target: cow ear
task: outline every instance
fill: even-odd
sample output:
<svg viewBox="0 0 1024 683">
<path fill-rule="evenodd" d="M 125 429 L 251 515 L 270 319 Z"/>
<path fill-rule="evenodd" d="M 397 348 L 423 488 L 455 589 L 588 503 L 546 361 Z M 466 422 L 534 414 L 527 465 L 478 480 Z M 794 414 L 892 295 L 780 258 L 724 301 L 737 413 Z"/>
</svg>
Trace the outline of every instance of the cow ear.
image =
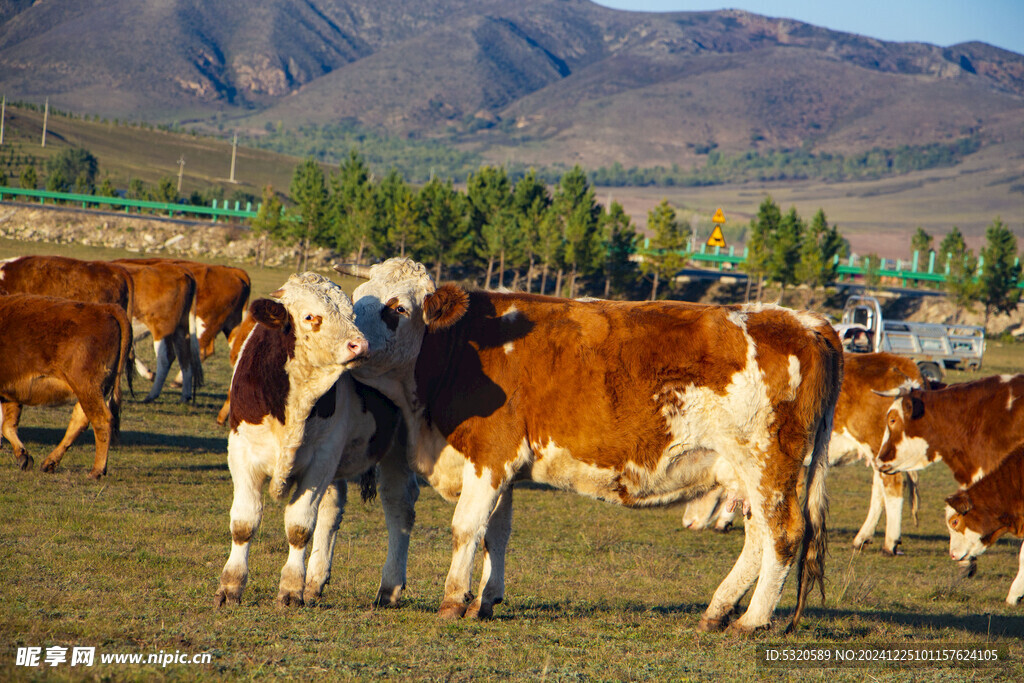
<svg viewBox="0 0 1024 683">
<path fill-rule="evenodd" d="M 962 515 L 967 513 L 973 506 L 965 491 L 959 491 L 958 492 L 946 498 L 945 502 L 958 513 Z"/>
<path fill-rule="evenodd" d="M 911 408 L 909 412 L 911 419 L 918 419 L 922 417 L 924 413 L 924 405 L 920 398 L 915 396 L 911 396 L 906 400 L 910 400 Z"/>
<path fill-rule="evenodd" d="M 253 301 L 249 309 L 252 316 L 257 322 L 273 329 L 281 329 L 289 320 L 289 314 L 283 304 L 264 298 Z"/>
<path fill-rule="evenodd" d="M 425 298 L 423 309 L 424 319 L 427 325 L 428 331 L 432 332 L 447 328 L 454 324 L 464 316 L 469 306 L 469 296 L 467 292 L 456 284 L 444 284 Z"/>
</svg>

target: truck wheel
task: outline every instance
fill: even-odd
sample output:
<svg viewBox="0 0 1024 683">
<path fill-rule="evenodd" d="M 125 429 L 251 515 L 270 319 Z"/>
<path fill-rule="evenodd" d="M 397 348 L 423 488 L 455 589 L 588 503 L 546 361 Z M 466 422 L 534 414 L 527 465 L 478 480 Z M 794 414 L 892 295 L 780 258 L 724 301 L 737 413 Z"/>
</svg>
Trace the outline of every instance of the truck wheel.
<svg viewBox="0 0 1024 683">
<path fill-rule="evenodd" d="M 931 382 L 943 382 L 943 374 L 939 365 L 933 362 L 923 362 L 918 364 L 919 369 L 924 379 Z"/>
</svg>

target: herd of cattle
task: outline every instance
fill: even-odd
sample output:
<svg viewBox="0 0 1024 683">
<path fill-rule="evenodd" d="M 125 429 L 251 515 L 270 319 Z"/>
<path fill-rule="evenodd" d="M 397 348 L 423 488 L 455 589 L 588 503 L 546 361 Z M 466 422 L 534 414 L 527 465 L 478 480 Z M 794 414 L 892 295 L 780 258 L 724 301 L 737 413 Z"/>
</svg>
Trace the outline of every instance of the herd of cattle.
<svg viewBox="0 0 1024 683">
<path fill-rule="evenodd" d="M 688 528 L 726 527 L 738 516 L 744 517 L 744 548 L 700 620 L 699 629 L 747 632 L 768 626 L 789 572 L 796 568 L 799 599 L 789 628 L 796 626 L 813 585 L 823 586 L 827 514 L 826 473 L 830 466 L 860 460 L 875 468 L 870 509 L 853 543 L 859 548 L 871 539 L 884 507 L 887 517 L 883 552 L 898 554 L 904 487 L 917 499 L 917 471 L 939 459 L 949 465 L 961 489 L 946 499 L 951 556 L 968 566 L 1004 532 L 1024 537 L 1024 414 L 1024 375 L 997 377 L 948 386 L 928 384 L 912 361 L 886 354 L 847 354 L 824 317 L 771 305 L 709 306 L 689 303 L 574 300 L 436 285 L 423 265 L 400 257 L 373 266 L 350 300 L 335 283 L 315 273 L 294 274 L 279 290 L 247 307 L 251 283 L 243 270 L 170 259 L 129 259 L 103 263 L 34 256 L 0 262 L 0 404 L 3 432 L 23 470 L 33 465 L 16 435 L 21 406 L 78 399 L 66 436 L 42 465 L 51 472 L 76 436 L 90 423 L 97 437 L 92 477 L 104 475 L 110 439 L 116 434 L 122 375 L 131 383 L 132 363 L 154 382 L 147 401 L 157 397 L 175 357 L 181 367 L 182 401 L 192 397 L 217 334 L 228 335 L 234 374 L 218 423 L 229 423 L 228 458 L 234 489 L 230 528 L 233 545 L 216 593 L 215 604 L 239 603 L 247 580 L 249 546 L 262 518 L 262 488 L 286 502 L 284 522 L 290 552 L 280 578 L 278 601 L 288 606 L 319 597 L 328 580 L 349 479 L 361 479 L 364 496 L 379 490 L 387 525 L 388 549 L 375 604 L 397 605 L 404 585 L 420 475 L 455 506 L 452 556 L 440 609 L 441 616 L 488 618 L 504 596 L 505 555 L 511 530 L 513 482 L 528 479 L 635 508 L 689 501 L 683 520 Z M 132 323 L 152 334 L 158 363 L 153 374 L 134 359 Z M 1024 594 L 1024 552 L 1006 602 L 1016 605 Z M 478 589 L 471 588 L 476 549 L 485 554 Z M 750 589 L 754 589 L 745 613 L 728 623 Z"/>
</svg>

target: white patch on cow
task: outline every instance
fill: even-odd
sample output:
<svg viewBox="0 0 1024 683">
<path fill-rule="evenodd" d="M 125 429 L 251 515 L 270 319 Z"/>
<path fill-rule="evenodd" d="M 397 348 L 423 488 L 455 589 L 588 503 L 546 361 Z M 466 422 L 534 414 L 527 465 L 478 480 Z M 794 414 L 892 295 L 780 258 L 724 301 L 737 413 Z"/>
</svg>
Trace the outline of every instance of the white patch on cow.
<svg viewBox="0 0 1024 683">
<path fill-rule="evenodd" d="M 789 381 L 790 395 L 788 400 L 795 400 L 799 386 L 802 380 L 801 372 L 801 365 L 799 360 L 796 356 L 790 355 L 788 365 Z"/>
<path fill-rule="evenodd" d="M 195 338 L 200 339 L 202 338 L 207 328 L 207 326 L 203 319 L 196 315 L 196 325 Z"/>
<path fill-rule="evenodd" d="M 971 478 L 970 485 L 978 481 L 986 475 L 985 471 L 979 467 L 974 473 Z"/>
<path fill-rule="evenodd" d="M 1013 405 L 1015 401 L 1015 397 L 1011 390 L 1008 395 L 1007 403 L 1006 408 L 1008 412 L 1012 411 Z"/>
<path fill-rule="evenodd" d="M 514 343 L 510 341 L 511 342 L 507 342 L 503 345 L 503 349 L 506 355 L 510 355 L 514 350 Z"/>
<path fill-rule="evenodd" d="M 618 472 L 613 469 L 606 469 L 587 464 L 575 458 L 571 452 L 549 439 L 546 444 L 531 442 L 530 447 L 535 459 L 533 463 L 531 479 L 563 489 L 570 490 L 592 497 L 621 503 L 617 490 Z"/>
<path fill-rule="evenodd" d="M 832 432 L 829 444 L 828 461 L 830 466 L 844 464 L 850 460 L 863 459 L 869 464 L 874 455 L 869 446 L 856 438 L 849 432 L 848 428 L 844 426 L 841 430 Z M 810 464 L 810 454 L 808 454 L 804 463 L 805 467 Z"/>
<path fill-rule="evenodd" d="M 1004 383 L 1009 383 L 1017 376 L 1010 374 L 1000 374 L 1000 380 Z"/>
<path fill-rule="evenodd" d="M 908 437 L 904 435 L 900 442 L 895 447 L 895 458 L 889 463 L 891 472 L 905 472 L 923 469 L 932 462 L 928 459 L 928 441 L 921 437 Z"/>
<path fill-rule="evenodd" d="M 957 513 L 951 506 L 945 505 L 945 517 L 948 530 L 950 534 L 950 558 L 956 561 L 961 561 L 976 557 L 984 553 L 987 547 L 981 540 L 981 535 L 968 527 L 962 532 L 953 529 L 949 523 L 952 517 Z"/>
<path fill-rule="evenodd" d="M 503 324 L 511 324 L 515 322 L 521 314 L 521 313 L 513 303 L 500 317 Z"/>
</svg>

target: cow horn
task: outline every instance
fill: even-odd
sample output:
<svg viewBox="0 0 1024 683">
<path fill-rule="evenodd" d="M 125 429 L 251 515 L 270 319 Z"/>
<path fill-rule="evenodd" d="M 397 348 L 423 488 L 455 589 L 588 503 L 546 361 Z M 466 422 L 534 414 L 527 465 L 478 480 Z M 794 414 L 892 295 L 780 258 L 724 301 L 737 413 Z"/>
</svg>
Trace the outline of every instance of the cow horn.
<svg viewBox="0 0 1024 683">
<path fill-rule="evenodd" d="M 904 385 L 897 388 L 883 391 L 876 390 L 872 389 L 873 393 L 886 398 L 899 398 L 907 396 L 910 394 L 910 386 Z"/>
<path fill-rule="evenodd" d="M 369 272 L 370 266 L 348 263 L 340 263 L 332 266 L 334 270 L 340 274 L 345 275 L 352 276 L 363 279 L 370 279 Z"/>
</svg>

